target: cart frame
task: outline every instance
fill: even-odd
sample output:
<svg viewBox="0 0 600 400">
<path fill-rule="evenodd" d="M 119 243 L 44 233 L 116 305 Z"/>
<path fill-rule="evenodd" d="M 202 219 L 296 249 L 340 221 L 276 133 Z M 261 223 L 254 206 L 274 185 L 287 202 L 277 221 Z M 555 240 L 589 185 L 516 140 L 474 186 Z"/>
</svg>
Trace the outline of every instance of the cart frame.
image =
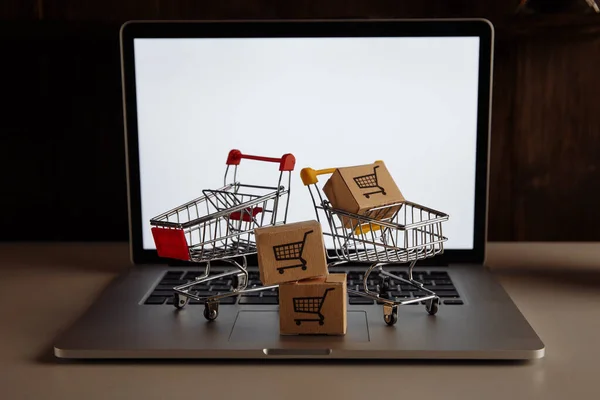
<svg viewBox="0 0 600 400">
<path fill-rule="evenodd" d="M 423 283 L 413 279 L 413 270 L 418 260 L 433 257 L 443 253 L 446 239 L 442 232 L 442 224 L 450 218 L 446 213 L 408 201 L 373 208 L 361 215 L 333 208 L 318 185 L 318 175 L 333 174 L 336 168 L 316 170 L 304 167 L 301 171 L 301 177 L 311 196 L 317 218 L 320 222 L 324 218 L 329 230 L 324 230 L 323 235 L 333 238 L 334 254 L 328 254 L 330 261 L 329 267 L 350 262 L 368 264 L 363 280 L 363 291 L 348 289 L 348 293 L 370 298 L 383 305 L 383 314 L 385 323 L 393 326 L 398 320 L 398 306 L 424 302 L 427 312 L 432 315 L 436 314 L 441 301 L 434 291 L 424 287 Z M 391 296 L 388 290 L 391 279 L 411 286 L 426 294 L 415 298 L 404 300 L 397 300 Z M 387 264 L 408 264 L 408 280 L 384 270 Z M 368 280 L 375 270 L 379 276 L 379 292 L 369 290 Z"/>
<path fill-rule="evenodd" d="M 295 166 L 295 157 L 291 154 L 285 154 L 280 158 L 265 157 L 245 154 L 235 149 L 230 151 L 227 158 L 224 179 L 224 186 L 218 189 L 207 189 L 202 191 L 203 195 L 150 219 L 153 234 L 159 256 L 204 264 L 204 272 L 192 281 L 185 284 L 174 287 L 174 304 L 177 309 L 181 309 L 192 299 L 205 302 L 204 316 L 208 320 L 217 319 L 219 299 L 245 293 L 273 289 L 278 285 L 248 288 L 247 256 L 257 252 L 254 228 L 284 224 L 287 220 L 291 182 L 291 174 Z M 280 171 L 277 186 L 266 186 L 250 184 L 243 184 L 238 181 L 238 167 L 242 159 L 278 163 Z M 232 277 L 232 291 L 207 297 L 198 296 L 192 291 L 195 286 L 226 277 Z M 212 261 L 221 261 L 234 266 L 232 270 L 215 275 L 210 275 L 210 266 Z"/>
</svg>

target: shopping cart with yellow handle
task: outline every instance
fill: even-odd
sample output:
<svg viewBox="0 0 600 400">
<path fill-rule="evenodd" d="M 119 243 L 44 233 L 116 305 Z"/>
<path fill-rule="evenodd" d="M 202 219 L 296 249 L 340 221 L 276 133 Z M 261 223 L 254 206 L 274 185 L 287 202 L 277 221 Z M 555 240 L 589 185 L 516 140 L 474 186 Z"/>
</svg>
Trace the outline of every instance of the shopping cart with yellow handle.
<svg viewBox="0 0 600 400">
<path fill-rule="evenodd" d="M 335 173 L 336 169 L 332 168 L 317 170 L 306 168 L 301 170 L 301 179 L 309 191 L 315 210 L 317 219 L 330 229 L 324 229 L 323 235 L 333 240 L 334 253 L 329 255 L 331 261 L 330 266 L 351 262 L 368 265 L 363 280 L 363 290 L 348 289 L 348 293 L 370 298 L 383 305 L 383 314 L 385 323 L 393 326 L 398 320 L 398 306 L 424 302 L 427 312 L 432 315 L 436 315 L 441 301 L 435 293 L 413 278 L 413 270 L 417 261 L 435 256 L 443 253 L 447 238 L 443 236 L 442 226 L 449 218 L 448 214 L 408 201 L 401 202 L 373 208 L 361 214 L 352 213 L 332 207 L 319 186 L 318 176 Z M 408 299 L 398 299 L 390 295 L 389 289 L 391 280 L 413 286 L 425 295 Z M 409 264 L 407 279 L 385 270 L 385 266 L 392 264 Z M 379 276 L 379 292 L 370 290 L 368 284 L 371 274 L 376 270 Z"/>
</svg>

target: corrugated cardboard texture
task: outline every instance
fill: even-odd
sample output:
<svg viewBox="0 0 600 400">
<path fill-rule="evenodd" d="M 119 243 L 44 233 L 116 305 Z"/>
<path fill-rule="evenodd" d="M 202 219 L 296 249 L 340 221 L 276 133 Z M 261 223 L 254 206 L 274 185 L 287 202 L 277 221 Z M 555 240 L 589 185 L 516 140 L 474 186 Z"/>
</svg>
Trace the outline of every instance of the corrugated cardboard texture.
<svg viewBox="0 0 600 400">
<path fill-rule="evenodd" d="M 271 285 L 286 282 L 293 282 L 298 280 L 327 275 L 327 263 L 321 225 L 318 221 L 312 220 L 271 227 L 257 228 L 255 234 L 258 251 L 258 261 L 261 281 L 265 285 Z"/>
<path fill-rule="evenodd" d="M 331 274 L 326 277 L 301 281 L 294 283 L 286 283 L 279 286 L 279 293 L 280 335 L 311 334 L 344 335 L 347 329 L 347 299 L 346 274 Z M 311 311 L 302 313 L 300 310 Z M 296 308 L 293 306 L 296 301 Z"/>
<path fill-rule="evenodd" d="M 405 201 L 404 197 L 391 176 L 384 163 L 380 161 L 373 164 L 339 168 L 335 171 L 323 187 L 323 191 L 334 208 L 353 213 L 364 215 L 369 209 Z M 400 207 L 393 207 L 387 212 L 380 215 L 380 219 L 391 217 Z M 342 222 L 347 227 L 354 227 L 358 222 L 345 217 Z"/>
</svg>

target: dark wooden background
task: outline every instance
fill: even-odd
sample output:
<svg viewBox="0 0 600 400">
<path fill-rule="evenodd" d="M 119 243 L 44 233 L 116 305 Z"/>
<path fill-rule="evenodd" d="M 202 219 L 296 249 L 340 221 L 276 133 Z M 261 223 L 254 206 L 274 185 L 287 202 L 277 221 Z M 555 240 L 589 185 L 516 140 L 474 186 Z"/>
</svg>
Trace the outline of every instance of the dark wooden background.
<svg viewBox="0 0 600 400">
<path fill-rule="evenodd" d="M 593 241 L 600 240 L 600 213 L 597 208 L 600 191 L 600 17 L 580 13 L 585 7 L 557 14 L 515 15 L 516 1 L 432 0 L 425 2 L 401 0 L 259 0 L 151 0 L 1 0 L 0 5 L 0 93 L 3 99 L 0 115 L 2 190 L 0 198 L 1 228 L 0 240 L 127 240 L 127 215 L 118 36 L 120 24 L 131 19 L 194 19 L 335 18 L 488 17 L 497 28 L 493 108 L 489 240 L 499 241 Z"/>
</svg>

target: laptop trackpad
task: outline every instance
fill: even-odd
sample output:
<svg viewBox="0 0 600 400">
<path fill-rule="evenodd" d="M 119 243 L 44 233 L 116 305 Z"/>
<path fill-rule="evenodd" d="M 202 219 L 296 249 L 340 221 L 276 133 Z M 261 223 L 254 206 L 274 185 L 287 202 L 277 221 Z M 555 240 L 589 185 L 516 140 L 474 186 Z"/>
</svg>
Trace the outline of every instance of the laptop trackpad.
<svg viewBox="0 0 600 400">
<path fill-rule="evenodd" d="M 347 311 L 347 334 L 343 336 L 309 335 L 301 335 L 285 336 L 279 334 L 279 318 L 277 310 L 245 310 L 239 312 L 232 332 L 228 341 L 243 342 L 265 342 L 296 343 L 300 342 L 305 343 L 317 341 L 321 343 L 369 342 L 369 337 L 366 312 L 362 311 Z"/>
</svg>

